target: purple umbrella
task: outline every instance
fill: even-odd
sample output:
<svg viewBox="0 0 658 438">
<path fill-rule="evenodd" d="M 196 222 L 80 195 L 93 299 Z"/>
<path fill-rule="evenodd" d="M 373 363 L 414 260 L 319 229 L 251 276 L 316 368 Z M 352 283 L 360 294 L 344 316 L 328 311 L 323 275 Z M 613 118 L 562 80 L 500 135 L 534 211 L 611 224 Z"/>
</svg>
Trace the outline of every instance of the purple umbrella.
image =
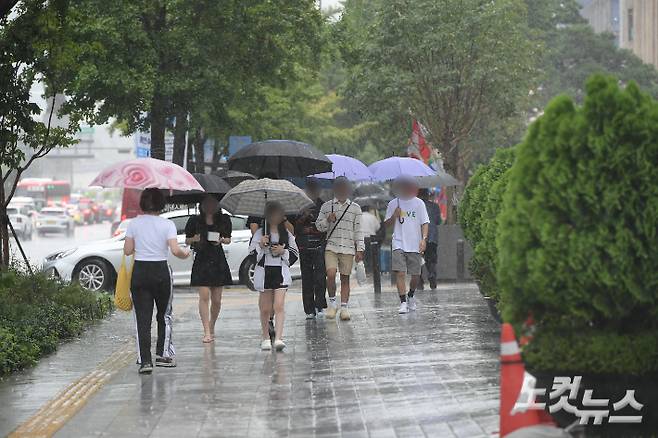
<svg viewBox="0 0 658 438">
<path fill-rule="evenodd" d="M 378 181 L 387 181 L 394 180 L 400 177 L 418 177 L 433 176 L 437 174 L 433 169 L 417 159 L 406 157 L 391 157 L 376 162 L 370 165 L 369 169 L 372 174 L 374 179 Z"/>
<path fill-rule="evenodd" d="M 321 179 L 335 179 L 336 177 L 343 176 L 352 181 L 363 181 L 372 179 L 372 174 L 366 165 L 357 159 L 347 156 L 336 154 L 330 154 L 326 156 L 332 161 L 332 171 L 312 175 L 315 177 Z"/>
<path fill-rule="evenodd" d="M 417 159 L 406 157 L 391 157 L 386 159 L 378 161 L 370 165 L 369 168 L 375 180 L 382 181 L 387 181 L 394 180 L 400 177 L 422 177 L 436 175 L 435 171 L 421 161 Z M 404 223 L 404 218 L 399 217 L 398 220 L 400 223 Z M 399 206 L 399 197 L 398 199 L 398 208 Z"/>
</svg>

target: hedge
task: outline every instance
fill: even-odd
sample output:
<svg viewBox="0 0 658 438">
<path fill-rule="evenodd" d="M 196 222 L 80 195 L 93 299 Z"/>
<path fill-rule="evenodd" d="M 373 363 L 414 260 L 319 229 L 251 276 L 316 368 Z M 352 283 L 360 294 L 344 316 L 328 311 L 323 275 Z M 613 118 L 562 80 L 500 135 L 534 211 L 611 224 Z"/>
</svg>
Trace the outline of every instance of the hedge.
<svg viewBox="0 0 658 438">
<path fill-rule="evenodd" d="M 616 79 L 597 75 L 587 81 L 585 102 L 580 108 L 567 96 L 557 97 L 548 105 L 543 116 L 531 125 L 524 141 L 516 149 L 516 160 L 508 175 L 508 182 L 499 219 L 497 275 L 501 289 L 503 318 L 519 327 L 530 313 L 536 322 L 536 337 L 523 354 L 530 367 L 557 370 L 567 367 L 582 372 L 639 374 L 658 371 L 657 347 L 647 348 L 656 338 L 658 326 L 658 104 L 633 83 L 621 89 Z"/>
<path fill-rule="evenodd" d="M 471 272 L 478 281 L 481 292 L 486 296 L 498 301 L 500 296 L 496 278 L 496 270 L 495 266 L 497 255 L 496 245 L 497 225 L 497 217 L 501 209 L 502 197 L 506 187 L 508 170 L 514 162 L 515 148 L 502 148 L 497 150 L 495 154 L 487 164 L 479 166 L 474 175 L 470 179 L 459 207 L 459 221 L 465 236 L 470 242 L 474 252 L 471 262 Z"/>
<path fill-rule="evenodd" d="M 67 285 L 56 280 L 47 278 L 41 274 L 29 275 L 10 270 L 0 273 L 0 376 L 34 364 L 41 356 L 53 352 L 61 341 L 79 335 L 90 321 L 107 316 L 112 309 L 112 301 L 109 295 L 87 291 L 74 284 Z"/>
</svg>

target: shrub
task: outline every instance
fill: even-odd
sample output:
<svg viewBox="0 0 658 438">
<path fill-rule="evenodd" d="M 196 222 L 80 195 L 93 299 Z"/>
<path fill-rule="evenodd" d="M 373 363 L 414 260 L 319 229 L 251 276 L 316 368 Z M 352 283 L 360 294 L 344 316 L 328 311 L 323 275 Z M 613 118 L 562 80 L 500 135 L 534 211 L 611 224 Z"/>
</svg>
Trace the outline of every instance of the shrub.
<svg viewBox="0 0 658 438">
<path fill-rule="evenodd" d="M 77 285 L 68 285 L 41 275 L 30 276 L 14 271 L 0 272 L 0 376 L 34 364 L 38 358 L 55 350 L 60 341 L 79 335 L 90 321 L 107 316 L 113 307 L 110 295 L 90 292 Z"/>
<path fill-rule="evenodd" d="M 502 197 L 506 186 L 508 169 L 513 165 L 514 155 L 514 148 L 500 148 L 488 163 L 480 166 L 470 180 L 459 208 L 459 219 L 465 236 L 470 242 L 474 252 L 471 262 L 471 272 L 478 280 L 481 292 L 485 295 L 498 301 L 499 295 L 495 272 L 496 251 L 495 240 L 497 233 L 497 216 L 501 209 Z"/>
<path fill-rule="evenodd" d="M 561 96 L 552 101 L 541 118 L 532 124 L 525 139 L 517 148 L 516 160 L 508 175 L 509 179 L 498 224 L 498 280 L 501 287 L 503 318 L 519 326 L 531 313 L 536 321 L 536 339 L 524 354 L 528 364 L 545 369 L 602 372 L 634 373 L 658 371 L 656 348 L 645 348 L 627 356 L 630 340 L 635 339 L 642 345 L 648 344 L 658 331 L 658 153 L 658 104 L 632 83 L 622 90 L 615 79 L 595 75 L 586 84 L 587 95 L 582 107 L 577 107 L 569 97 Z M 561 342 L 576 337 L 579 342 Z"/>
</svg>

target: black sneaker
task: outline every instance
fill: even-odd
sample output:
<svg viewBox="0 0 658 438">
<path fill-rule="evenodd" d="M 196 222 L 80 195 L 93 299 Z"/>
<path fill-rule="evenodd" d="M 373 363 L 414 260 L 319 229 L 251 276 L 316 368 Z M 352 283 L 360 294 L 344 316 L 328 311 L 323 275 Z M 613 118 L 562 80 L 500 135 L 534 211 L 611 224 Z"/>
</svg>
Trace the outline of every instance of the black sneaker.
<svg viewBox="0 0 658 438">
<path fill-rule="evenodd" d="M 151 374 L 153 370 L 153 366 L 152 363 L 144 363 L 146 364 L 141 364 L 138 371 L 139 374 Z"/>
<path fill-rule="evenodd" d="M 155 362 L 155 366 L 158 367 L 175 367 L 176 365 L 175 359 L 172 357 L 161 357 L 157 356 Z"/>
</svg>

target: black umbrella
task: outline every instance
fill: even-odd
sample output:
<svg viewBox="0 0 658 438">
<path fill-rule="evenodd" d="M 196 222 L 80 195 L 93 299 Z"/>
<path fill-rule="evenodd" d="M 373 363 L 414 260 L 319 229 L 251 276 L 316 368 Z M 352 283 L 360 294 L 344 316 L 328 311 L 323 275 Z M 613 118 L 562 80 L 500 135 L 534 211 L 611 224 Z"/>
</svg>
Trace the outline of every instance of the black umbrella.
<svg viewBox="0 0 658 438">
<path fill-rule="evenodd" d="M 247 172 L 260 177 L 280 178 L 291 177 L 302 177 L 314 174 L 332 171 L 332 162 L 316 148 L 304 143 L 288 140 L 266 140 L 268 141 L 256 142 L 244 147 L 228 159 L 228 170 Z"/>
<path fill-rule="evenodd" d="M 171 196 L 168 196 L 168 203 L 173 204 L 192 204 L 201 202 L 204 197 L 209 193 L 219 199 L 231 189 L 231 186 L 225 181 L 217 175 L 194 173 L 193 175 L 205 191 L 178 191 L 174 190 Z"/>
<path fill-rule="evenodd" d="M 231 187 L 235 187 L 241 182 L 247 180 L 256 179 L 256 177 L 249 173 L 232 170 L 230 170 L 223 168 L 225 169 L 219 169 L 211 174 L 218 176 L 228 183 Z"/>
</svg>

